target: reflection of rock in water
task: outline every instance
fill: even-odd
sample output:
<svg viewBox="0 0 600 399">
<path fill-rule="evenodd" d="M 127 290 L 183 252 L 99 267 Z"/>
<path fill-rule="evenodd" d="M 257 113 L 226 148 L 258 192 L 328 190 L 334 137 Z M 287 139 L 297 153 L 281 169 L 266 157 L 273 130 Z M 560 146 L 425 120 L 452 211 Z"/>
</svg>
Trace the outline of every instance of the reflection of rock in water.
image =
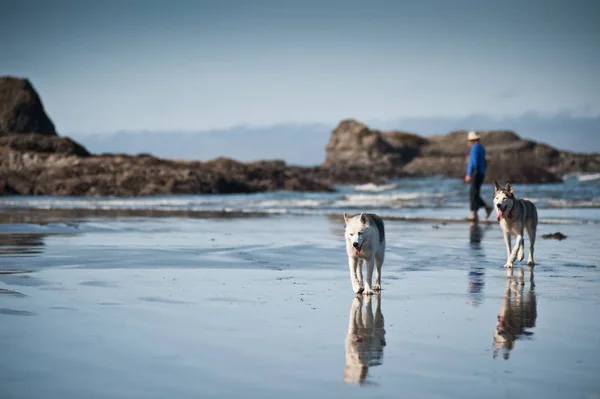
<svg viewBox="0 0 600 399">
<path fill-rule="evenodd" d="M 46 235 L 38 234 L 0 234 L 0 256 L 4 255 L 27 254 L 38 254 L 42 252 L 44 244 L 43 240 Z"/>
<path fill-rule="evenodd" d="M 363 311 L 363 300 L 362 296 L 354 298 L 352 304 L 349 319 L 349 326 L 346 341 L 346 363 L 344 371 L 344 382 L 351 384 L 364 384 L 368 373 L 369 367 L 381 365 L 383 361 L 383 348 L 386 344 L 385 337 L 384 320 L 381 308 L 381 294 L 375 294 L 375 315 L 373 316 L 371 300 L 371 296 L 366 296 L 364 300 L 365 304 Z"/>
<path fill-rule="evenodd" d="M 537 310 L 536 295 L 534 290 L 533 271 L 531 268 L 529 289 L 525 290 L 525 284 L 523 276 L 523 269 L 519 269 L 519 277 L 515 279 L 512 275 L 512 269 L 509 269 L 506 284 L 506 288 L 504 300 L 498 316 L 496 329 L 494 333 L 494 359 L 501 352 L 504 359 L 509 359 L 510 351 L 514 349 L 515 341 L 519 339 L 530 338 L 534 333 L 527 330 L 535 327 L 537 316 Z"/>
</svg>

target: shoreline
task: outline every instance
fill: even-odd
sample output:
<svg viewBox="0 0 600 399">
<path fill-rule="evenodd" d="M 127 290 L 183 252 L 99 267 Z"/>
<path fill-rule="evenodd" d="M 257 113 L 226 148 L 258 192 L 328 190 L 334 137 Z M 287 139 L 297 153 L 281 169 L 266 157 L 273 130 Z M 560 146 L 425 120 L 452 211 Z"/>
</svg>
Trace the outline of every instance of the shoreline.
<svg viewBox="0 0 600 399">
<path fill-rule="evenodd" d="M 159 209 L 127 208 L 100 209 L 76 207 L 39 208 L 31 207 L 0 207 L 0 225 L 8 223 L 46 223 L 50 220 L 56 219 L 103 218 L 180 218 L 203 219 L 228 219 L 292 217 L 322 217 L 338 219 L 343 214 L 344 208 L 335 211 L 309 210 L 294 211 L 273 209 L 264 211 L 227 209 L 219 210 L 199 210 L 173 209 L 169 210 Z M 466 216 L 462 217 L 450 215 L 430 216 L 398 216 L 388 214 L 384 211 L 377 213 L 386 220 L 397 222 L 428 224 L 473 224 Z M 571 218 L 548 218 L 540 217 L 538 224 L 543 225 L 569 225 L 600 224 L 600 220 L 586 220 Z M 489 219 L 481 218 L 476 223 L 484 225 L 494 225 L 498 223 L 492 214 Z M 600 208 L 568 208 L 568 211 L 576 211 L 583 212 L 591 209 L 595 210 Z M 463 208 L 448 208 L 449 213 L 455 213 Z M 560 213 L 561 208 L 551 209 L 556 213 Z M 350 209 L 356 213 L 361 211 L 354 209 Z"/>
</svg>

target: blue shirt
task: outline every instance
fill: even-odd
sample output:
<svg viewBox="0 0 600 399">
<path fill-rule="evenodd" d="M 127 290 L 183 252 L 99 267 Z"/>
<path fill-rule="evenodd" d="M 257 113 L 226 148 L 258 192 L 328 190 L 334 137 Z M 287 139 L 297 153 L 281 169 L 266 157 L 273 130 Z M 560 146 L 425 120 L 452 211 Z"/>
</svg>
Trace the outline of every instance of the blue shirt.
<svg viewBox="0 0 600 399">
<path fill-rule="evenodd" d="M 486 170 L 485 150 L 481 144 L 475 143 L 471 148 L 469 161 L 467 167 L 467 176 L 472 176 L 476 170 L 481 174 L 485 174 Z"/>
</svg>

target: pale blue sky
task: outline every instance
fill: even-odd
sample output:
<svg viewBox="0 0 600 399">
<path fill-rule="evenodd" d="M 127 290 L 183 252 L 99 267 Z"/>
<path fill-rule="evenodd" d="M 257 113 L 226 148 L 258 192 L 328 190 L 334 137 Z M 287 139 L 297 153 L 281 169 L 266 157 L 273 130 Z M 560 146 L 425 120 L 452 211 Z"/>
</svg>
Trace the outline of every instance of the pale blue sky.
<svg viewBox="0 0 600 399">
<path fill-rule="evenodd" d="M 202 130 L 242 124 L 261 125 L 290 122 L 318 122 L 333 123 L 348 116 L 367 121 L 415 117 L 459 117 L 477 113 L 500 117 L 533 111 L 549 115 L 564 111 L 591 116 L 600 115 L 600 1 L 401 1 L 141 1 L 26 1 L 3 6 L 0 18 L 0 73 L 29 77 L 42 96 L 47 110 L 61 133 L 110 132 L 120 130 Z"/>
</svg>

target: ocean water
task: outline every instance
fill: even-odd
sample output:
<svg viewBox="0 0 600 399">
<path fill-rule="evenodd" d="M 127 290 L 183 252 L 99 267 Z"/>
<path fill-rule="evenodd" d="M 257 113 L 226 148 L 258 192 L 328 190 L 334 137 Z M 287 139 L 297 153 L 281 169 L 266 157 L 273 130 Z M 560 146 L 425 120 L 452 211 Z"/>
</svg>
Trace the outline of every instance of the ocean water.
<svg viewBox="0 0 600 399">
<path fill-rule="evenodd" d="M 229 196 L 181 196 L 125 199 L 96 198 L 3 197 L 0 204 L 0 398 L 214 398 L 395 397 L 426 398 L 600 398 L 600 390 L 600 255 L 597 244 L 600 233 L 600 175 L 569 176 L 563 185 L 516 185 L 516 195 L 536 201 L 542 223 L 537 235 L 560 231 L 568 237 L 562 241 L 539 238 L 536 243 L 536 265 L 533 271 L 519 263 L 513 274 L 502 267 L 507 256 L 498 223 L 466 224 L 468 187 L 459 181 L 434 178 L 393 181 L 386 185 L 341 186 L 338 193 L 318 194 L 288 192 Z M 374 211 L 386 217 L 386 258 L 382 272 L 382 293 L 358 306 L 350 285 L 341 212 Z M 489 202 L 493 189 L 488 184 L 482 193 Z"/>
<path fill-rule="evenodd" d="M 383 185 L 368 184 L 355 186 L 340 186 L 337 193 L 312 193 L 282 192 L 236 195 L 187 195 L 134 198 L 18 197 L 0 197 L 0 208 L 8 212 L 16 208 L 102 210 L 135 210 L 181 212 L 197 212 L 256 213 L 306 215 L 337 215 L 343 212 L 375 212 L 385 217 L 402 219 L 463 220 L 468 214 L 468 185 L 457 179 L 423 178 L 392 181 Z M 540 211 L 540 223 L 600 223 L 600 174 L 567 175 L 563 184 L 533 185 L 515 185 L 515 192 L 518 197 L 532 200 Z M 491 204 L 493 185 L 484 185 L 482 189 L 482 197 Z"/>
</svg>

